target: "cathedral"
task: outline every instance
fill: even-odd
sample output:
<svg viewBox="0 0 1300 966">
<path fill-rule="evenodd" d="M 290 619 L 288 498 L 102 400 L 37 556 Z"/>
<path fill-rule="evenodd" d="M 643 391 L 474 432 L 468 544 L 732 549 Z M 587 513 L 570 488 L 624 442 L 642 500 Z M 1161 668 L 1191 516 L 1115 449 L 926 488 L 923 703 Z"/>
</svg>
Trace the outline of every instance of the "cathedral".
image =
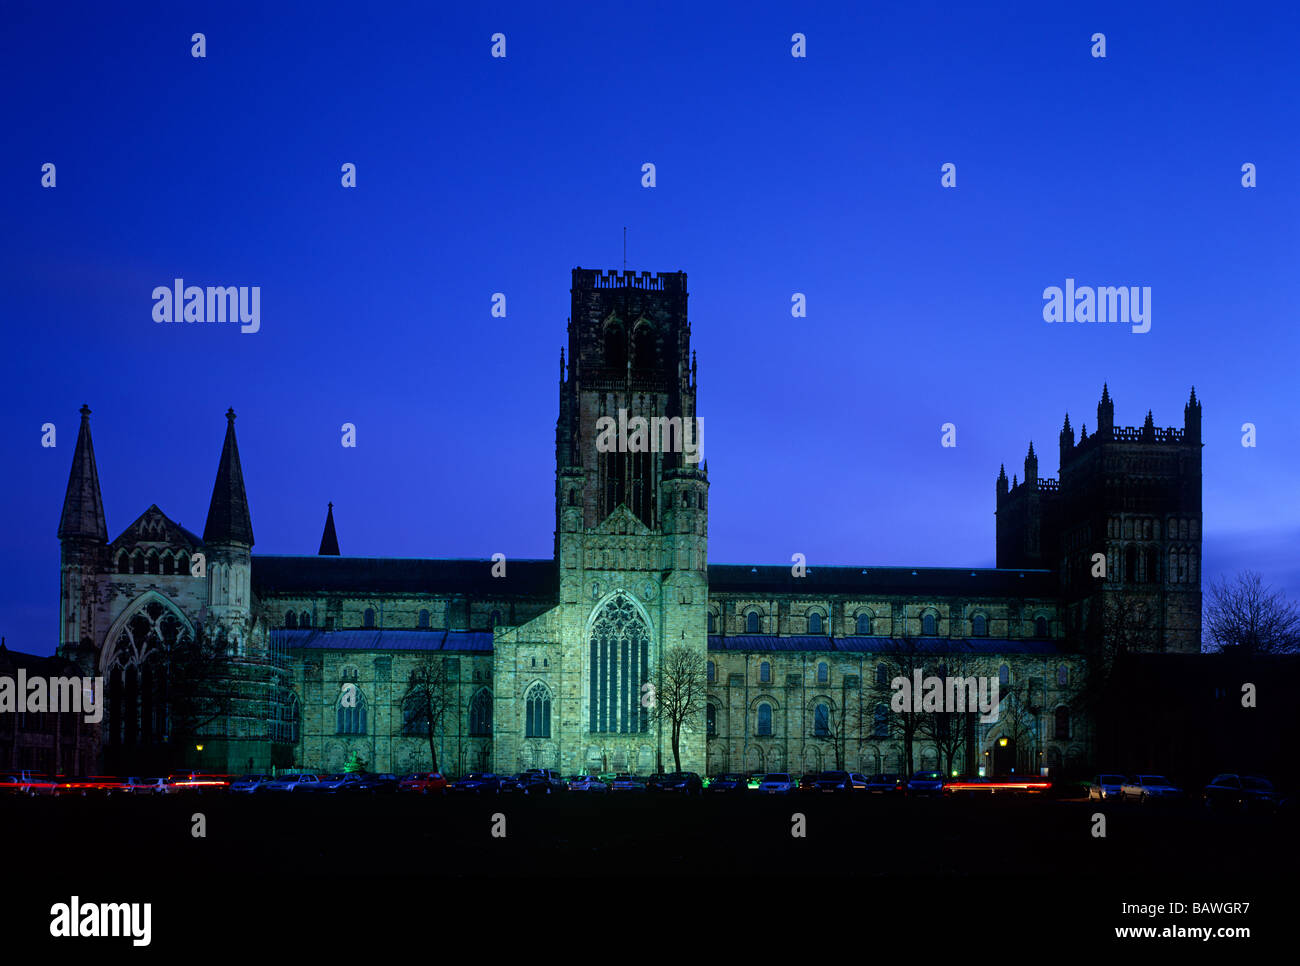
<svg viewBox="0 0 1300 966">
<path fill-rule="evenodd" d="M 1117 427 L 1109 388 L 1103 389 L 1094 430 L 1061 428 L 1059 479 L 1041 478 L 1031 443 L 1021 478 L 996 477 L 996 568 L 708 564 L 709 467 L 674 447 L 597 446 L 598 426 L 626 412 L 652 421 L 696 421 L 697 368 L 690 341 L 685 274 L 573 270 L 568 341 L 559 363 L 553 556 L 548 559 L 420 559 L 342 556 L 330 505 L 318 555 L 257 555 L 231 410 L 202 535 L 174 523 L 155 503 L 110 541 L 85 406 L 58 531 L 61 548 L 60 656 L 106 681 L 107 707 L 102 727 L 103 768 L 124 775 L 183 765 L 232 774 L 284 768 L 410 772 L 435 767 L 447 774 L 546 767 L 565 773 L 674 769 L 670 728 L 645 699 L 648 684 L 663 692 L 670 655 L 690 656 L 702 677 L 699 707 L 680 722 L 680 767 L 697 772 L 940 769 L 969 774 L 1077 774 L 1094 763 L 1089 684 L 1109 650 L 1192 653 L 1200 650 L 1201 407 L 1192 391 L 1182 428 Z M 996 678 L 1001 698 L 995 721 L 969 715 L 956 728 L 910 725 L 890 708 L 890 681 L 912 669 Z M 171 652 L 199 634 L 220 642 L 221 712 L 186 736 L 172 712 Z"/>
</svg>

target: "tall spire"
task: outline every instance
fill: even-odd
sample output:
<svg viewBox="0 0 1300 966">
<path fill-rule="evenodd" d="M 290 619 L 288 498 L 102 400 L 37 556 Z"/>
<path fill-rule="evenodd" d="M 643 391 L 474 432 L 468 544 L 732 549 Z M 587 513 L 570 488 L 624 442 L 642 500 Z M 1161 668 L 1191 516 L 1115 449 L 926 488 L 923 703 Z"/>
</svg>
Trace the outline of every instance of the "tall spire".
<svg viewBox="0 0 1300 966">
<path fill-rule="evenodd" d="M 61 540 L 68 538 L 89 538 L 103 543 L 107 542 L 106 524 L 89 423 L 90 409 L 84 404 L 80 409 L 81 421 L 57 536 Z"/>
<path fill-rule="evenodd" d="M 203 535 L 204 544 L 239 543 L 252 547 L 253 534 L 234 428 L 235 414 L 232 407 L 226 412 L 227 426 L 220 462 Z"/>
<path fill-rule="evenodd" d="M 332 509 L 332 502 L 328 502 L 327 516 L 318 555 L 340 555 Z"/>
</svg>

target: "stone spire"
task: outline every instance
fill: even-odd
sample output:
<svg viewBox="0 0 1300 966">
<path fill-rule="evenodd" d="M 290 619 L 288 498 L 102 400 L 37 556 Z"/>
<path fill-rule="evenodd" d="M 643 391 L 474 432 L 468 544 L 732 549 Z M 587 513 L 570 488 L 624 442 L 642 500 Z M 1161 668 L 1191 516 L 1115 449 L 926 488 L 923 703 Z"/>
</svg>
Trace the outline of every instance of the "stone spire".
<svg viewBox="0 0 1300 966">
<path fill-rule="evenodd" d="M 321 540 L 318 555 L 340 555 L 332 509 L 332 502 L 328 503 L 327 515 Z"/>
<path fill-rule="evenodd" d="M 81 422 L 57 535 L 59 539 L 80 538 L 107 543 L 106 524 L 89 423 L 90 409 L 84 404 L 80 409 Z"/>
<path fill-rule="evenodd" d="M 227 425 L 224 443 L 203 536 L 204 544 L 238 543 L 249 547 L 253 545 L 253 534 L 234 428 L 235 414 L 232 407 L 226 412 Z"/>
</svg>

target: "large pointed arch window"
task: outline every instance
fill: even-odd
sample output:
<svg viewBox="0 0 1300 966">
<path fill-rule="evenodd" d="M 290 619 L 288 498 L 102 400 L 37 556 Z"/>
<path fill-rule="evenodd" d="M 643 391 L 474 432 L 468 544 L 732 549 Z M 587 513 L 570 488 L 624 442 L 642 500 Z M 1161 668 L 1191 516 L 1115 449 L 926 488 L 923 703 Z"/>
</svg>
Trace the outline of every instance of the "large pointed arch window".
<svg viewBox="0 0 1300 966">
<path fill-rule="evenodd" d="M 525 737 L 549 738 L 551 734 L 551 692 L 544 683 L 538 682 L 531 687 L 527 693 L 525 702 L 526 712 Z"/>
<path fill-rule="evenodd" d="M 471 700 L 469 710 L 469 736 L 484 737 L 491 735 L 492 711 L 492 694 L 488 689 L 484 688 L 477 692 Z"/>
<path fill-rule="evenodd" d="M 596 733 L 631 733 L 648 731 L 648 710 L 641 706 L 641 688 L 649 679 L 649 635 L 647 626 L 627 596 L 619 593 L 604 606 L 593 624 L 589 644 L 589 731 Z"/>
<path fill-rule="evenodd" d="M 169 653 L 178 643 L 190 639 L 189 630 L 174 607 L 155 598 L 140 605 L 122 624 L 104 664 L 108 700 L 106 728 L 106 743 L 111 746 L 128 745 L 153 745 L 166 740 L 170 729 L 167 671 Z"/>
</svg>

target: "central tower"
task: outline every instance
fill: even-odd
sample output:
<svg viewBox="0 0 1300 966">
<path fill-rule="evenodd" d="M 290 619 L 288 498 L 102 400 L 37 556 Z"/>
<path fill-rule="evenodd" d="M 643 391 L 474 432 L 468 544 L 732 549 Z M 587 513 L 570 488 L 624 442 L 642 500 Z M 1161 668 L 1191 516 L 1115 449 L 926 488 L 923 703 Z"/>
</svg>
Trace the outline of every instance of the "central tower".
<svg viewBox="0 0 1300 966">
<path fill-rule="evenodd" d="M 691 354 L 685 273 L 600 272 L 578 268 L 573 271 L 567 351 L 562 351 L 556 441 L 556 557 L 566 666 L 581 671 L 564 705 L 565 717 L 581 734 L 581 747 L 570 761 L 578 767 L 646 772 L 673 764 L 665 727 L 657 727 L 646 705 L 647 684 L 662 692 L 665 655 L 675 646 L 697 651 L 702 668 L 707 644 L 707 475 L 699 461 L 699 423 L 696 417 L 696 369 Z M 682 732 L 682 767 L 705 770 L 703 717 Z"/>
</svg>

